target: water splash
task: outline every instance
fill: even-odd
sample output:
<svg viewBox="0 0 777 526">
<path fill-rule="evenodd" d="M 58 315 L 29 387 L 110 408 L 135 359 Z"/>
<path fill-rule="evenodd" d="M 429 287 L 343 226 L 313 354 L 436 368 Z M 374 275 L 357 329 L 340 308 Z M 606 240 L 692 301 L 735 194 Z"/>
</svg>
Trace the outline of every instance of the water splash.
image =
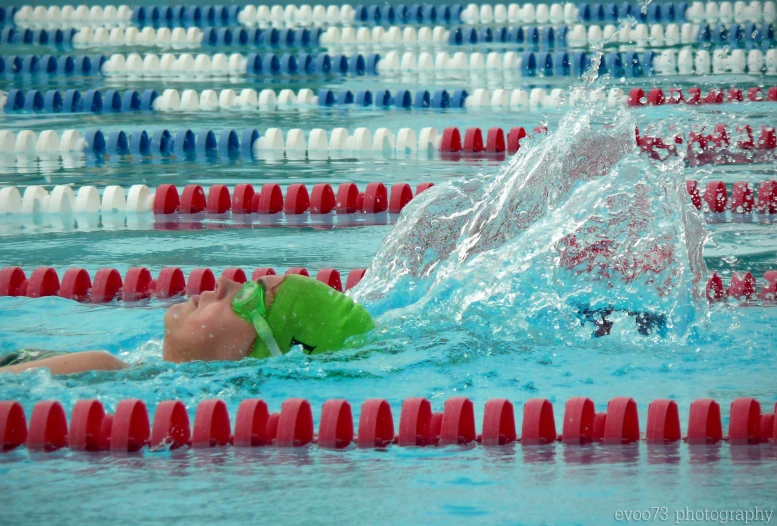
<svg viewBox="0 0 777 526">
<path fill-rule="evenodd" d="M 704 313 L 701 286 L 706 270 L 702 257 L 704 234 L 702 219 L 686 200 L 682 159 L 655 165 L 638 152 L 634 141 L 635 121 L 626 108 L 610 109 L 600 103 L 571 109 L 554 133 L 525 142 L 519 152 L 495 174 L 484 174 L 436 186 L 412 201 L 378 252 L 365 278 L 351 294 L 382 318 L 383 324 L 439 330 L 461 327 L 482 337 L 504 340 L 562 340 L 573 332 L 590 339 L 591 325 L 581 331 L 580 309 L 618 309 L 631 312 L 649 312 L 667 317 L 665 336 L 681 339 Z M 636 323 L 620 322 L 636 334 Z"/>
</svg>

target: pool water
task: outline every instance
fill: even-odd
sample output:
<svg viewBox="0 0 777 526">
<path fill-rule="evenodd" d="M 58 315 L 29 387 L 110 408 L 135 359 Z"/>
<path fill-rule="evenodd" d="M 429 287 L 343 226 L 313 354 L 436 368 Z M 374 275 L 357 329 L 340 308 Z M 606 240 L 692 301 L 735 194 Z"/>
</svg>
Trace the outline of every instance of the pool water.
<svg viewBox="0 0 777 526">
<path fill-rule="evenodd" d="M 543 240 L 540 229 L 514 243 L 493 246 L 490 260 L 417 280 L 437 291 L 416 303 L 400 279 L 395 294 L 367 306 L 380 316 L 376 342 L 357 350 L 310 358 L 299 351 L 261 362 L 171 364 L 161 361 L 164 301 L 136 306 L 83 304 L 59 298 L 0 298 L 0 355 L 25 347 L 71 351 L 105 349 L 133 366 L 123 371 L 54 376 L 43 370 L 0 376 L 0 400 L 20 400 L 28 416 L 37 401 L 59 399 L 68 414 L 77 400 L 97 397 L 111 413 L 121 399 L 140 398 L 152 413 L 162 400 L 183 400 L 192 418 L 200 400 L 224 399 L 233 418 L 242 399 L 261 398 L 276 412 L 286 398 L 309 399 L 317 423 L 325 400 L 343 397 L 351 402 L 357 422 L 362 401 L 382 397 L 390 402 L 397 426 L 403 399 L 422 395 L 440 412 L 446 399 L 465 395 L 474 402 L 478 429 L 487 399 L 508 397 L 515 405 L 517 423 L 529 398 L 548 398 L 553 404 L 559 430 L 567 398 L 589 396 L 601 412 L 615 395 L 635 398 L 644 432 L 649 401 L 667 397 L 677 401 L 684 430 L 691 401 L 708 397 L 720 401 L 727 429 L 729 403 L 737 397 L 754 396 L 768 413 L 777 401 L 775 309 L 759 302 L 725 302 L 709 307 L 689 301 L 690 289 L 671 292 L 690 321 L 666 335 L 639 336 L 628 316 L 619 314 L 610 337 L 591 338 L 592 326 L 578 327 L 537 286 L 565 276 L 553 268 L 553 258 L 519 262 L 520 256 Z M 603 524 L 620 522 L 618 511 L 656 509 L 674 522 L 684 510 L 773 509 L 777 449 L 770 444 L 746 447 L 649 446 L 644 443 L 626 446 L 466 446 L 329 451 L 313 446 L 297 450 L 216 448 L 211 450 L 144 451 L 138 454 L 14 451 L 0 455 L 0 519 L 7 524 L 43 522 L 192 523 L 263 521 L 288 523 Z M 199 228 L 173 228 L 157 222 L 66 221 L 54 216 L 0 217 L 0 267 L 19 266 L 29 272 L 37 266 L 84 267 L 92 276 L 100 268 L 146 266 L 155 275 L 166 266 L 213 269 L 266 267 L 351 270 L 391 259 L 392 225 L 412 218 L 418 208 L 414 202 L 401 216 L 367 217 L 350 222 L 286 224 L 277 227 L 219 219 L 202 221 Z M 281 184 L 353 183 L 418 184 L 423 182 L 485 185 L 512 172 L 511 185 L 492 189 L 495 200 L 523 181 L 523 173 L 497 158 L 387 158 L 377 155 L 357 159 L 260 161 L 252 159 L 190 161 L 74 158 L 27 162 L 21 159 L 0 160 L 0 186 L 57 185 L 188 185 Z M 519 156 L 580 139 L 565 108 L 523 111 L 322 109 L 232 112 L 89 115 L 3 115 L 2 130 L 167 129 L 331 128 L 480 128 L 547 125 L 552 136 L 528 141 Z M 634 153 L 627 169 L 592 186 L 577 185 L 570 191 L 585 207 L 564 212 L 563 202 L 542 215 L 562 230 L 596 209 L 597 197 L 629 187 L 640 169 L 651 184 L 684 189 L 683 179 L 756 183 L 776 178 L 775 164 L 681 167 L 665 173 Z M 703 263 L 696 262 L 705 277 L 717 270 L 727 284 L 732 272 L 750 270 L 760 282 L 765 271 L 777 268 L 777 228 L 768 217 L 756 222 L 720 222 L 696 214 L 692 220 L 703 226 Z M 426 78 L 417 76 L 258 84 L 253 80 L 193 79 L 180 85 L 129 79 L 119 81 L 122 89 L 320 88 L 377 89 L 572 86 L 575 81 L 519 78 Z M 631 110 L 630 118 L 642 129 L 712 125 L 774 125 L 775 108 L 766 103 L 648 107 Z M 600 79 L 595 86 L 716 86 L 769 86 L 770 78 L 717 76 L 706 79 Z M 454 301 L 457 289 L 477 293 L 477 272 L 504 275 L 516 297 L 495 294 L 470 312 Z M 691 232 L 682 207 L 670 199 L 670 215 L 653 217 L 643 233 L 645 241 L 665 232 Z M 401 274 L 401 265 L 368 276 L 355 294 L 365 297 Z M 621 114 L 601 107 L 589 111 L 591 130 L 618 123 Z M 71 79 L 55 89 L 119 87 L 115 79 Z M 46 87 L 29 79 L 0 78 L 0 89 Z M 650 288 L 622 288 L 646 307 L 652 300 Z M 574 294 L 577 281 L 571 277 L 554 295 Z M 694 273 L 682 257 L 675 265 L 686 280 Z M 589 301 L 610 301 L 595 287 Z M 654 214 L 666 203 L 655 196 Z"/>
</svg>

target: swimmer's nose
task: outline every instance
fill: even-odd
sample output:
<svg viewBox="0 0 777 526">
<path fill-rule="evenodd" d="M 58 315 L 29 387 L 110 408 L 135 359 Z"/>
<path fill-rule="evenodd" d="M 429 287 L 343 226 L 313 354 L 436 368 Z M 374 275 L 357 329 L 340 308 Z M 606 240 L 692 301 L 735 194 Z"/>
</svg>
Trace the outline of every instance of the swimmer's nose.
<svg viewBox="0 0 777 526">
<path fill-rule="evenodd" d="M 216 282 L 214 291 L 216 300 L 222 300 L 233 297 L 241 288 L 241 284 L 238 283 L 222 276 L 217 279 Z"/>
</svg>

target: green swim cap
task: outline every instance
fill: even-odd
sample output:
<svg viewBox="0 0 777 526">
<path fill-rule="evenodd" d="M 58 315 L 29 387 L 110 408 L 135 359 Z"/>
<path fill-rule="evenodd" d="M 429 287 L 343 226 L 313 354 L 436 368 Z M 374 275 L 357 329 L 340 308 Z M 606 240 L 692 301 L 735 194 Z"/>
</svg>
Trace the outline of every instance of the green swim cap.
<svg viewBox="0 0 777 526">
<path fill-rule="evenodd" d="M 301 345 L 307 355 L 340 350 L 350 337 L 366 333 L 374 328 L 373 320 L 365 309 L 350 298 L 325 284 L 314 279 L 298 275 L 287 275 L 280 284 L 269 308 L 264 313 L 264 292 L 262 286 L 254 282 L 261 291 L 261 301 L 257 300 L 258 291 L 248 282 L 233 300 L 233 307 L 240 316 L 253 324 L 258 336 L 250 355 L 258 359 L 287 353 L 294 345 Z M 247 296 L 255 299 L 248 303 L 243 294 L 244 288 Z"/>
</svg>

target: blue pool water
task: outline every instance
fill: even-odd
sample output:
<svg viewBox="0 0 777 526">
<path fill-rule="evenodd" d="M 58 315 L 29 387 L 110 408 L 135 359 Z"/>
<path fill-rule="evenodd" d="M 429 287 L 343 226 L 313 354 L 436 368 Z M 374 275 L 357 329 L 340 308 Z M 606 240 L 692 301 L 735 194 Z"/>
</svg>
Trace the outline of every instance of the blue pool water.
<svg viewBox="0 0 777 526">
<path fill-rule="evenodd" d="M 397 425 L 403 399 L 424 395 L 438 412 L 449 397 L 468 396 L 474 403 L 478 430 L 489 398 L 510 398 L 520 423 L 525 401 L 545 397 L 553 403 L 559 428 L 567 398 L 588 395 L 602 412 L 614 396 L 632 396 L 637 402 L 643 432 L 649 401 L 662 397 L 677 401 L 684 430 L 691 401 L 708 397 L 720 401 L 727 429 L 729 401 L 742 396 L 756 397 L 766 413 L 777 402 L 775 309 L 767 305 L 694 302 L 692 278 L 718 271 L 727 283 L 733 271 L 750 271 L 760 280 L 766 270 L 777 269 L 777 241 L 774 223 L 707 222 L 684 202 L 684 179 L 758 182 L 775 178 L 775 165 L 659 168 L 633 153 L 604 177 L 575 185 L 543 211 L 529 233 L 516 231 L 511 216 L 539 193 L 516 193 L 537 167 L 556 166 L 534 179 L 550 192 L 569 174 L 552 163 L 563 155 L 573 161 L 595 132 L 616 142 L 631 123 L 642 129 L 727 124 L 774 125 L 772 105 L 725 104 L 720 106 L 639 108 L 626 115 L 599 106 L 571 114 L 568 108 L 523 111 L 453 110 L 444 112 L 317 109 L 267 112 L 111 115 L 5 115 L 0 128 L 15 130 L 194 128 L 198 129 L 380 127 L 500 127 L 548 125 L 553 135 L 527 144 L 517 161 L 365 158 L 327 161 L 204 161 L 56 159 L 47 161 L 0 160 L 0 186 L 109 185 L 212 184 L 315 183 L 435 183 L 438 187 L 397 217 L 368 218 L 349 224 L 236 227 L 231 220 L 208 220 L 198 229 L 170 229 L 151 222 L 66 221 L 54 216 L 0 218 L 0 266 L 67 268 L 80 265 L 93 275 L 99 268 L 147 266 L 155 276 L 163 267 L 208 268 L 306 267 L 310 270 L 373 267 L 356 293 L 379 318 L 376 342 L 357 350 L 310 358 L 299 351 L 261 362 L 167 364 L 161 360 L 164 303 L 88 305 L 57 298 L 0 298 L 0 355 L 24 347 L 74 351 L 104 348 L 133 366 L 123 371 L 54 376 L 43 370 L 0 376 L 0 400 L 20 400 L 28 416 L 37 401 L 59 399 L 68 414 L 77 400 L 97 397 L 111 413 L 121 399 L 140 398 L 152 414 L 160 401 L 183 400 L 193 417 L 198 402 L 210 398 L 224 399 L 233 418 L 242 399 L 263 398 L 274 412 L 291 396 L 309 399 L 317 423 L 323 402 L 336 397 L 349 399 L 357 422 L 362 401 L 373 397 L 388 399 Z M 284 523 L 607 524 L 619 522 L 617 512 L 656 509 L 673 523 L 685 510 L 773 510 L 777 449 L 770 444 L 744 448 L 640 445 L 625 446 L 534 446 L 356 449 L 329 451 L 313 447 L 290 451 L 271 448 L 157 451 L 126 455 L 70 452 L 32 453 L 23 448 L 0 455 L 0 518 L 3 523 L 211 523 L 280 522 Z M 549 243 L 608 213 L 602 204 L 608 196 L 629 195 L 646 180 L 650 198 L 638 217 L 640 242 L 623 249 L 633 255 L 668 233 L 678 255 L 663 277 L 671 276 L 669 293 L 660 296 L 650 284 L 616 281 L 607 293 L 594 281 L 564 269 Z M 474 231 L 495 234 L 480 256 L 448 260 L 410 282 L 404 277 L 417 250 L 391 229 L 396 222 L 429 240 L 427 263 L 443 256 L 441 225 L 418 226 L 421 207 L 454 188 L 485 192 L 475 210 L 489 212 L 487 224 Z M 414 77 L 257 85 L 256 81 L 192 80 L 174 88 L 284 88 L 415 89 L 419 87 L 569 87 L 570 81 L 491 78 L 439 79 Z M 608 338 L 591 338 L 591 324 L 581 327 L 574 320 L 574 301 L 672 313 L 671 331 L 664 335 L 639 336 L 629 316 L 616 314 L 614 331 Z M 602 86 L 696 86 L 700 79 L 604 79 Z M 701 80 L 701 85 L 769 86 L 770 78 L 720 76 Z M 106 88 L 117 81 L 76 79 L 55 87 Z M 122 80 L 121 89 L 164 88 L 163 81 Z M 27 79 L 4 78 L 0 89 L 44 87 Z M 443 199 L 436 210 L 453 218 L 461 209 Z M 613 222 L 616 240 L 633 239 Z M 458 247 L 478 242 L 470 235 L 459 238 Z M 703 260 L 691 253 L 703 244 Z"/>
</svg>

